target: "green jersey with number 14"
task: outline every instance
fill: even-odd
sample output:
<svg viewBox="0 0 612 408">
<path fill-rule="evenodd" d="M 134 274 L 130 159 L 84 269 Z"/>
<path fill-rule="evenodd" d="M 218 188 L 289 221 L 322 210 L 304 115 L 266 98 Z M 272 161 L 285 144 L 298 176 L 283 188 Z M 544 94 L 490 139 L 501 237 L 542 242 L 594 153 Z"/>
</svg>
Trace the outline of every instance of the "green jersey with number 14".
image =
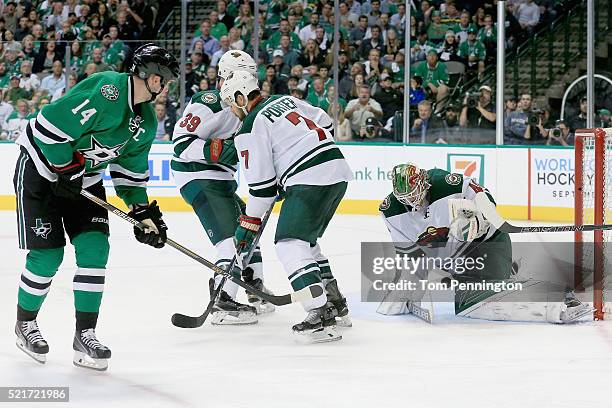
<svg viewBox="0 0 612 408">
<path fill-rule="evenodd" d="M 146 184 L 149 178 L 148 154 L 156 133 L 157 121 L 153 108 L 150 103 L 134 104 L 134 87 L 133 78 L 127 74 L 108 71 L 95 74 L 82 81 L 61 98 L 43 108 L 36 117 L 32 118 L 17 142 L 27 150 L 40 174 L 51 182 L 58 180 L 52 167 L 61 167 L 71 163 L 74 152 L 80 152 L 86 160 L 86 171 L 83 184 L 86 188 L 100 181 L 107 166 L 118 196 L 128 205 L 148 202 Z"/>
</svg>

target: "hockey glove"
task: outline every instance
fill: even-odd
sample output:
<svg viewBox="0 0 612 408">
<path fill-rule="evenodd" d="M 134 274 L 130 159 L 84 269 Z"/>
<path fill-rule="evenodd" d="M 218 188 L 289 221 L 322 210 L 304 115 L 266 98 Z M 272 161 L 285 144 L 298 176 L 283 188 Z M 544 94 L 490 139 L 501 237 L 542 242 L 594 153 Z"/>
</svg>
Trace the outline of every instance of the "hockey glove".
<svg viewBox="0 0 612 408">
<path fill-rule="evenodd" d="M 204 145 L 204 156 L 207 162 L 212 163 L 217 163 L 229 165 L 236 165 L 238 158 L 233 139 L 228 139 L 224 140 L 220 139 L 212 139 L 206 141 Z"/>
<path fill-rule="evenodd" d="M 249 252 L 253 244 L 262 222 L 260 218 L 241 215 L 239 218 L 239 225 L 235 232 L 234 242 L 237 255 L 241 264 L 244 258 Z"/>
<path fill-rule="evenodd" d="M 58 177 L 57 181 L 51 184 L 51 189 L 56 196 L 64 198 L 73 199 L 80 197 L 80 193 L 83 187 L 83 178 L 85 170 L 85 158 L 78 152 L 74 152 L 72 162 L 66 166 L 53 168 Z"/>
<path fill-rule="evenodd" d="M 134 233 L 137 240 L 142 243 L 158 248 L 162 248 L 165 244 L 167 237 L 166 233 L 167 227 L 162 218 L 162 214 L 155 200 L 149 204 L 144 206 L 137 205 L 128 213 L 131 217 L 143 223 L 146 227 L 142 229 L 138 227 L 134 227 Z"/>
<path fill-rule="evenodd" d="M 490 224 L 483 216 L 481 212 L 477 210 L 473 201 L 462 199 L 448 199 L 449 209 L 449 219 L 452 221 L 449 229 L 449 234 L 461 242 L 470 242 L 487 234 L 489 230 Z"/>
</svg>

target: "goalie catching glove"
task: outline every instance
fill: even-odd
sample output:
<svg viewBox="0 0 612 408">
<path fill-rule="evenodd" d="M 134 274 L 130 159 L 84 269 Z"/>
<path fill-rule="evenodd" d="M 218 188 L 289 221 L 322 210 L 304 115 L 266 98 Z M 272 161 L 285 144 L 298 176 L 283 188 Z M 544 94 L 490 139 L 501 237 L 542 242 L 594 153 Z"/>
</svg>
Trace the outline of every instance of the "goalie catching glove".
<svg viewBox="0 0 612 408">
<path fill-rule="evenodd" d="M 241 215 L 239 218 L 239 225 L 235 231 L 234 242 L 236 249 L 237 256 L 239 260 L 239 265 L 243 265 L 242 261 L 244 258 L 250 251 L 259 230 L 261 228 L 262 220 L 257 217 L 252 217 L 245 215 Z"/>
<path fill-rule="evenodd" d="M 73 160 L 68 165 L 61 167 L 53 167 L 54 170 L 58 177 L 57 181 L 51 184 L 51 188 L 56 196 L 69 199 L 75 199 L 79 197 L 82 189 L 85 170 L 85 159 L 80 153 L 76 152 L 73 155 Z"/>
<path fill-rule="evenodd" d="M 461 242 L 470 242 L 487 234 L 489 230 L 490 224 L 483 216 L 481 212 L 477 210 L 473 201 L 465 199 L 448 199 L 449 211 L 449 219 L 452 221 L 449 229 L 449 234 Z"/>
<path fill-rule="evenodd" d="M 167 237 L 166 233 L 167 227 L 162 218 L 162 215 L 156 201 L 154 201 L 147 205 L 135 205 L 128 215 L 145 225 L 144 229 L 134 226 L 134 232 L 135 236 L 138 241 L 157 248 L 162 248 L 165 244 Z"/>
</svg>

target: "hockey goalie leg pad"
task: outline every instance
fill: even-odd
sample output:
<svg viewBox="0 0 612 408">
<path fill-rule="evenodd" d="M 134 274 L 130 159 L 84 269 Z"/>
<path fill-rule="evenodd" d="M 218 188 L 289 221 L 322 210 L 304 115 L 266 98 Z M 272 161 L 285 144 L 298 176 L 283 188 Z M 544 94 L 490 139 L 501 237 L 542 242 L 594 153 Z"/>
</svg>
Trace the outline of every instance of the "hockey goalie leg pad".
<svg viewBox="0 0 612 408">
<path fill-rule="evenodd" d="M 293 239 L 286 239 L 276 242 L 276 248 L 277 255 L 283 266 L 287 274 L 292 287 L 295 291 L 300 290 L 308 286 L 317 285 L 324 289 L 320 276 L 320 269 L 316 261 L 313 256 L 309 243 L 301 240 Z M 321 307 L 326 304 L 327 300 L 324 290 L 323 293 L 317 297 L 301 303 L 306 310 L 309 310 Z"/>
<path fill-rule="evenodd" d="M 591 312 L 590 307 L 586 306 L 569 310 L 563 301 L 565 290 L 561 285 L 532 279 L 518 279 L 514 282 L 522 283 L 522 290 L 504 291 L 497 293 L 460 312 L 458 316 L 487 320 L 502 321 L 544 322 L 551 323 L 569 323 Z"/>
</svg>

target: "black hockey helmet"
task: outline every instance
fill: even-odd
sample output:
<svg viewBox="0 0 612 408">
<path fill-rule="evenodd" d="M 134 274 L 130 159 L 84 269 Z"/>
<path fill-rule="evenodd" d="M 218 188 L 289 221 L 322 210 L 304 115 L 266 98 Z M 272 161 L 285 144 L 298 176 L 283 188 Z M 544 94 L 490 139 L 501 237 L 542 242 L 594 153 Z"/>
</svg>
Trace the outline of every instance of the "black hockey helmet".
<svg viewBox="0 0 612 408">
<path fill-rule="evenodd" d="M 179 65 L 175 57 L 165 49 L 152 43 L 147 43 L 134 51 L 129 73 L 135 75 L 144 80 L 154 74 L 162 77 L 164 84 L 173 79 L 178 78 L 180 70 Z"/>
</svg>

